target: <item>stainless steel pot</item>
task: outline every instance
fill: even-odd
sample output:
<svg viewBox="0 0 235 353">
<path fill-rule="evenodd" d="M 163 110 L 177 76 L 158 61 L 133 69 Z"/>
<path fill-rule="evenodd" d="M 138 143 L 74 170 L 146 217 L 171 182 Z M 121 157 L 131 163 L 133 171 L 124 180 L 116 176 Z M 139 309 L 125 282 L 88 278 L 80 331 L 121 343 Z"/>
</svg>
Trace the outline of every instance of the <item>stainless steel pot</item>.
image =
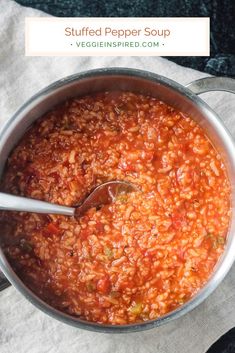
<svg viewBox="0 0 235 353">
<path fill-rule="evenodd" d="M 217 78 L 213 77 L 201 79 L 193 82 L 186 87 L 164 77 L 145 71 L 122 68 L 109 68 L 93 70 L 73 75 L 58 81 L 44 89 L 27 101 L 2 128 L 0 132 L 0 177 L 2 173 L 7 157 L 29 126 L 38 118 L 58 104 L 69 98 L 106 90 L 125 90 L 154 96 L 181 111 L 190 115 L 205 129 L 213 144 L 222 155 L 226 164 L 232 187 L 232 217 L 225 250 L 207 284 L 189 301 L 177 309 L 158 319 L 149 321 L 144 323 L 118 326 L 103 325 L 84 321 L 61 312 L 48 305 L 29 289 L 23 283 L 14 272 L 0 248 L 0 267 L 6 278 L 0 275 L 0 289 L 6 288 L 11 282 L 30 302 L 49 315 L 68 324 L 93 331 L 118 333 L 144 330 L 156 327 L 171 320 L 179 317 L 196 307 L 217 287 L 229 270 L 235 258 L 235 154 L 235 146 L 229 133 L 215 112 L 203 101 L 196 95 L 204 92 L 216 90 L 222 90 L 235 93 L 235 80 L 228 78 Z"/>
</svg>

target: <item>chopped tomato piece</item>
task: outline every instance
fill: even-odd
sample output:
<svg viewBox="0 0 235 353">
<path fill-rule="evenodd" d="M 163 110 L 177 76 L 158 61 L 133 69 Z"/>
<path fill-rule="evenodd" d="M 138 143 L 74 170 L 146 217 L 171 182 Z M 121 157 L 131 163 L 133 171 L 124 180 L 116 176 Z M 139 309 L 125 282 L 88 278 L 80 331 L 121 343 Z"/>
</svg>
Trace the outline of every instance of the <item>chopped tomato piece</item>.
<svg viewBox="0 0 235 353">
<path fill-rule="evenodd" d="M 178 230 L 179 229 L 181 228 L 184 222 L 184 216 L 180 214 L 176 214 L 178 213 L 172 215 L 172 224 L 174 228 Z"/>
<path fill-rule="evenodd" d="M 111 288 L 111 286 L 110 281 L 108 277 L 104 277 L 106 278 L 100 279 L 97 283 L 97 289 L 100 293 L 105 294 L 109 293 L 109 292 Z"/>
<path fill-rule="evenodd" d="M 52 222 L 50 223 L 46 226 L 46 231 L 50 234 L 54 234 L 56 235 L 60 233 L 60 229 L 59 228 L 55 223 Z"/>
<path fill-rule="evenodd" d="M 122 159 L 124 160 L 120 160 L 118 167 L 122 170 L 125 171 L 135 171 L 136 168 L 134 163 L 132 161 L 126 160 Z"/>
<path fill-rule="evenodd" d="M 103 232 L 104 230 L 104 224 L 100 222 L 97 222 L 96 224 L 96 228 L 98 232 Z"/>
<path fill-rule="evenodd" d="M 185 252 L 181 247 L 180 250 L 179 248 L 177 252 L 178 258 L 178 259 L 182 261 L 186 259 L 184 259 L 184 254 Z"/>
<path fill-rule="evenodd" d="M 82 229 L 79 235 L 79 238 L 82 240 L 88 239 L 86 238 L 89 236 L 90 232 L 88 229 Z"/>
</svg>

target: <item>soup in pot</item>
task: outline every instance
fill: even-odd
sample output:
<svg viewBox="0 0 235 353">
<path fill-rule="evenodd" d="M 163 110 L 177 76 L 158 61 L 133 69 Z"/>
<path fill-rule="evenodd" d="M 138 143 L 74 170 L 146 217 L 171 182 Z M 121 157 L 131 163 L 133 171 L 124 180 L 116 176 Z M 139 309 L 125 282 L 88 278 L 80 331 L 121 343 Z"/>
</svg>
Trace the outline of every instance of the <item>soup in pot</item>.
<svg viewBox="0 0 235 353">
<path fill-rule="evenodd" d="M 222 157 L 211 143 L 205 132 L 192 118 L 152 97 L 128 92 L 106 92 L 70 100 L 51 111 L 38 120 L 26 133 L 10 155 L 1 184 L 1 191 L 9 193 L 69 206 L 77 205 L 95 186 L 110 180 L 126 180 L 138 186 L 139 191 L 119 196 L 110 204 L 97 209 L 91 209 L 79 219 L 71 217 L 18 212 L 2 212 L 0 217 L 1 225 L 1 242 L 6 255 L 15 271 L 25 284 L 42 299 L 57 309 L 85 320 L 103 324 L 120 325 L 141 322 L 158 318 L 182 305 L 195 295 L 209 279 L 220 256 L 223 251 L 230 220 L 230 185 Z"/>
</svg>

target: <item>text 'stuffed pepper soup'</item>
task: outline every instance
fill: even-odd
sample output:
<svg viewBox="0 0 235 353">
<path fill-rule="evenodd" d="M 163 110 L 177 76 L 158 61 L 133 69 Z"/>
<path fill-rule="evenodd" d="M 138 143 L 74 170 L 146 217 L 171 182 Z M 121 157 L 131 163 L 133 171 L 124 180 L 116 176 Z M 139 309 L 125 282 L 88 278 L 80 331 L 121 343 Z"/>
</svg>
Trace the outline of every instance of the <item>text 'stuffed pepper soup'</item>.
<svg viewBox="0 0 235 353">
<path fill-rule="evenodd" d="M 38 296 L 57 309 L 89 321 L 115 325 L 134 323 L 157 318 L 180 306 L 191 298 L 208 280 L 223 250 L 231 216 L 230 205 L 230 185 L 221 156 L 214 148 L 203 130 L 194 120 L 169 106 L 151 97 L 125 92 L 107 92 L 68 101 L 45 115 L 30 128 L 9 158 L 1 186 L 1 191 L 70 206 L 78 204 L 94 187 L 108 180 L 125 180 L 136 184 L 140 191 L 120 196 L 110 205 L 103 206 L 100 210 L 92 209 L 79 219 L 61 216 L 6 212 L 1 212 L 1 242 L 8 259 L 18 275 Z"/>
</svg>

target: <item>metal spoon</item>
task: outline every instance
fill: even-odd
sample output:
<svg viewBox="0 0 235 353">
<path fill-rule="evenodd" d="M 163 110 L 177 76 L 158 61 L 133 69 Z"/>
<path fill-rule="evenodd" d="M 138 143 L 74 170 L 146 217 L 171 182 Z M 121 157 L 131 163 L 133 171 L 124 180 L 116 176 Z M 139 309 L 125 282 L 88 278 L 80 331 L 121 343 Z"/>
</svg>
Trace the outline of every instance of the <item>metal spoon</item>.
<svg viewBox="0 0 235 353">
<path fill-rule="evenodd" d="M 87 196 L 79 206 L 75 207 L 68 207 L 46 202 L 28 198 L 13 195 L 4 193 L 0 193 L 0 210 L 22 211 L 39 213 L 54 214 L 59 214 L 78 217 L 83 215 L 88 209 L 95 207 L 99 207 L 106 204 L 113 202 L 118 195 L 127 193 L 139 190 L 136 186 L 128 182 L 122 181 L 109 181 L 98 186 Z"/>
</svg>

